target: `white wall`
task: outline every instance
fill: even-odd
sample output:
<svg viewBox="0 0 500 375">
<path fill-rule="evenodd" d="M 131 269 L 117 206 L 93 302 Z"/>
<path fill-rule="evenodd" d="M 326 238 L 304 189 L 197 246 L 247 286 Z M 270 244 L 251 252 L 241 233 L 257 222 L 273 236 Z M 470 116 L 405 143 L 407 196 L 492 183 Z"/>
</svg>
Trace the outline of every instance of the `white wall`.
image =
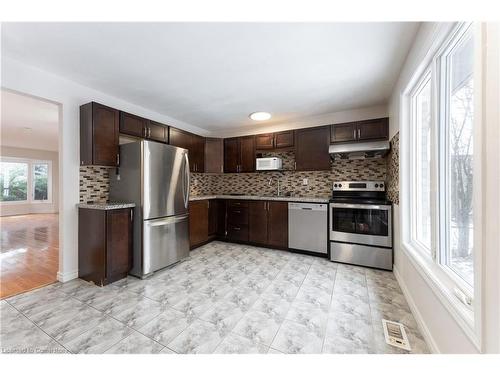
<svg viewBox="0 0 500 375">
<path fill-rule="evenodd" d="M 78 277 L 78 224 L 76 204 L 79 200 L 79 106 L 88 102 L 95 101 L 183 129 L 201 134 L 206 134 L 203 130 L 169 117 L 165 116 L 68 80 L 64 78 L 2 56 L 1 67 L 1 87 L 54 102 L 60 106 L 59 153 L 59 218 L 60 226 L 59 237 L 60 252 L 58 280 L 65 281 Z"/>
<path fill-rule="evenodd" d="M 500 284 L 498 275 L 500 267 L 498 245 L 499 180 L 491 177 L 487 184 L 483 180 L 485 195 L 496 212 L 482 214 L 482 223 L 496 226 L 496 232 L 492 229 L 488 232 L 489 240 L 483 242 L 482 248 L 475 250 L 481 252 L 483 258 L 482 267 L 483 282 L 480 294 L 483 296 L 480 307 L 483 314 L 482 320 L 483 330 L 483 348 L 478 348 L 457 322 L 440 297 L 439 293 L 434 291 L 429 280 L 420 273 L 410 257 L 402 250 L 400 219 L 405 214 L 398 205 L 394 205 L 394 238 L 395 272 L 416 317 L 429 344 L 434 351 L 444 353 L 461 353 L 498 352 L 498 343 L 500 336 L 498 306 Z M 447 24 L 431 23 L 423 23 L 420 28 L 401 72 L 389 103 L 390 129 L 390 138 L 400 130 L 400 100 L 402 91 L 406 88 L 416 69 L 424 58 L 438 31 Z M 495 168 L 498 177 L 499 154 L 498 119 L 498 70 L 496 76 L 496 97 L 489 97 L 491 107 L 495 108 L 497 117 L 483 123 L 484 130 L 483 135 L 484 141 L 496 144 L 482 148 L 487 155 L 485 159 L 494 160 L 491 168 Z M 498 42 L 498 27 L 490 33 L 490 46 Z M 494 77 L 490 75 L 481 77 L 483 86 Z M 484 268 L 486 257 L 491 260 L 489 266 Z M 497 60 L 492 60 L 498 69 L 498 44 L 497 46 Z M 487 171 L 483 160 L 483 177 Z M 486 184 L 490 190 L 486 192 Z M 400 150 L 401 155 L 405 150 Z M 484 340 L 489 336 L 489 340 Z"/>
<path fill-rule="evenodd" d="M 13 204 L 5 204 L 0 207 L 0 216 L 19 215 L 33 213 L 58 213 L 59 191 L 59 168 L 58 153 L 51 151 L 37 150 L 4 146 L 0 146 L 0 155 L 8 157 L 25 158 L 37 160 L 47 160 L 52 162 L 52 203 Z"/>
</svg>

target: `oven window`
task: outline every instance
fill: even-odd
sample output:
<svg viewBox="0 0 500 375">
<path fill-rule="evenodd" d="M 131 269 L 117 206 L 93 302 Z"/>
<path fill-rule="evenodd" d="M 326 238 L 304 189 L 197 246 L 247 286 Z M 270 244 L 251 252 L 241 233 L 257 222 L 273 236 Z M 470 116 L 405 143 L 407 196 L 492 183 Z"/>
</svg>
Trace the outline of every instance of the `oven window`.
<svg viewBox="0 0 500 375">
<path fill-rule="evenodd" d="M 332 207 L 332 231 L 351 233 L 355 233 L 356 224 L 355 219 L 354 210 L 345 208 Z"/>
<path fill-rule="evenodd" d="M 383 236 L 388 236 L 389 225 L 388 220 L 388 211 L 384 210 L 370 209 L 357 209 L 332 207 L 332 230 L 339 232 Z"/>
</svg>

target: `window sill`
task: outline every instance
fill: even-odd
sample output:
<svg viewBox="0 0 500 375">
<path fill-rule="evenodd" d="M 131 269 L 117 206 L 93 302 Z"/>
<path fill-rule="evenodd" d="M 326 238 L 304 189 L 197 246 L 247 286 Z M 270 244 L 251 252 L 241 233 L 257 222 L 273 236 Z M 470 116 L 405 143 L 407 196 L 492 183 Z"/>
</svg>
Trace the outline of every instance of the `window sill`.
<svg viewBox="0 0 500 375">
<path fill-rule="evenodd" d="M 468 308 L 455 296 L 454 291 L 456 285 L 446 272 L 431 260 L 424 257 L 415 249 L 407 243 L 402 243 L 402 250 L 420 275 L 431 289 L 437 298 L 453 317 L 456 322 L 479 351 L 480 349 L 480 342 L 476 330 L 474 315 L 474 311 Z M 474 300 L 474 309 L 477 308 L 477 297 Z"/>
</svg>

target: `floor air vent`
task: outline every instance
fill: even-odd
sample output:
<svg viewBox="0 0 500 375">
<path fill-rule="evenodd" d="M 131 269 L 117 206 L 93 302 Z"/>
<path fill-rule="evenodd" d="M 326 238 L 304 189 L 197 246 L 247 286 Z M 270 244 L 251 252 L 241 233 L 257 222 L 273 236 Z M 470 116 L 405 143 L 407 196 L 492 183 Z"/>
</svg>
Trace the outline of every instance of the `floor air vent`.
<svg viewBox="0 0 500 375">
<path fill-rule="evenodd" d="M 411 351 L 411 349 L 404 325 L 400 323 L 386 320 L 382 318 L 382 322 L 384 330 L 385 340 L 387 344 L 409 351 Z"/>
</svg>

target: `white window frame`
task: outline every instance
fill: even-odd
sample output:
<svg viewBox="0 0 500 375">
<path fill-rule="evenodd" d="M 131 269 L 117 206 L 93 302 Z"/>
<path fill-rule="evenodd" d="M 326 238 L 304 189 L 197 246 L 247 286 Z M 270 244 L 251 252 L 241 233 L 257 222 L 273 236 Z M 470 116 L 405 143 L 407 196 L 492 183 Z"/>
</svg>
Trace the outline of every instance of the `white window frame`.
<svg viewBox="0 0 500 375">
<path fill-rule="evenodd" d="M 25 163 L 28 165 L 27 188 L 27 199 L 20 201 L 0 201 L 0 205 L 11 205 L 34 204 L 52 204 L 52 161 L 48 160 L 43 160 L 23 158 L 9 157 L 1 156 L 0 161 L 3 162 Z M 48 200 L 34 200 L 34 164 L 48 164 Z"/>
<path fill-rule="evenodd" d="M 412 240 L 413 232 L 411 226 L 414 221 L 412 210 L 412 161 L 411 153 L 400 152 L 401 210 L 410 214 L 401 216 L 401 248 L 437 297 L 478 349 L 481 350 L 481 236 L 480 232 L 482 199 L 481 194 L 481 161 L 482 157 L 480 104 L 481 98 L 481 80 L 482 76 L 481 65 L 481 24 L 451 23 L 439 25 L 436 30 L 430 48 L 415 71 L 406 88 L 401 94 L 400 133 L 401 138 L 400 146 L 402 150 L 411 150 L 413 131 L 411 127 L 411 95 L 426 73 L 431 70 L 432 89 L 431 142 L 431 157 L 434 161 L 431 165 L 431 219 L 433 256 L 429 258 L 428 253 L 417 247 Z M 474 252 L 474 284 L 473 288 L 446 266 L 441 265 L 438 245 L 441 246 L 439 235 L 440 212 L 444 212 L 443 208 L 439 206 L 441 179 L 439 175 L 438 153 L 442 139 L 438 104 L 442 103 L 440 99 L 442 81 L 438 81 L 441 67 L 440 58 L 458 34 L 471 26 L 475 43 L 474 72 L 474 186 L 473 190 Z M 457 288 L 473 296 L 472 309 L 461 302 L 454 293 Z"/>
<path fill-rule="evenodd" d="M 429 80 L 432 86 L 433 78 L 431 67 L 426 67 L 411 91 L 408 93 L 409 99 L 409 120 L 412 125 L 416 123 L 416 119 L 414 105 L 414 97 L 421 92 L 424 85 L 425 85 Z M 411 222 L 410 229 L 411 235 L 410 240 L 412 245 L 424 258 L 430 255 L 423 243 L 417 239 L 417 232 L 415 223 L 418 221 L 417 216 L 417 200 L 413 200 L 411 203 L 410 214 Z M 417 187 L 413 182 L 417 180 L 417 175 L 419 172 L 417 169 L 417 161 L 415 157 L 409 165 L 411 183 L 409 185 L 411 197 L 416 195 Z M 412 140 L 409 149 L 412 156 L 416 154 L 417 132 L 416 126 L 410 129 Z M 432 213 L 434 205 L 432 203 L 432 185 L 431 188 L 431 247 L 429 250 L 433 258 L 434 251 L 432 237 L 432 231 L 434 219 Z M 433 116 L 431 113 L 431 133 L 433 126 Z M 431 87 L 431 102 L 433 99 L 433 91 Z M 433 148 L 431 144 L 431 156 Z M 431 165 L 431 176 L 432 174 L 432 163 Z"/>
</svg>

